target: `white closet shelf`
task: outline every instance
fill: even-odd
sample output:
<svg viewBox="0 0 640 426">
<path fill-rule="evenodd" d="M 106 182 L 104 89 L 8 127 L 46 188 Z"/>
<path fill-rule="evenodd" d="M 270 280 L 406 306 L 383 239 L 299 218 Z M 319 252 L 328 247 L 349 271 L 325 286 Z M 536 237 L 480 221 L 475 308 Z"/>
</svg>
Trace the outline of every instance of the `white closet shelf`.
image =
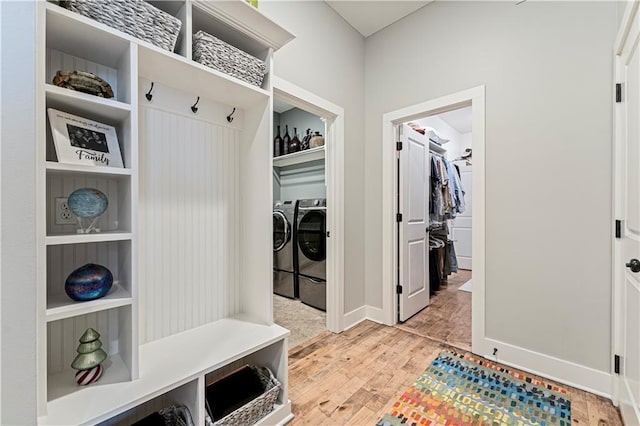
<svg viewBox="0 0 640 426">
<path fill-rule="evenodd" d="M 62 293 L 53 295 L 48 298 L 46 316 L 48 322 L 50 322 L 103 310 L 115 308 L 132 304 L 132 299 L 131 295 L 127 290 L 115 283 L 107 295 L 102 298 L 96 300 L 84 302 L 77 302 L 70 299 L 67 295 Z"/>
<path fill-rule="evenodd" d="M 290 154 L 273 158 L 273 167 L 283 167 L 308 162 L 325 158 L 325 146 L 319 147 Z"/>
<path fill-rule="evenodd" d="M 76 109 L 81 109 L 86 116 L 87 113 L 97 120 L 114 121 L 119 122 L 127 118 L 131 111 L 131 105 L 112 99 L 107 99 L 92 95 L 60 87 L 46 83 L 45 87 L 47 106 L 65 111 L 71 108 Z"/>
<path fill-rule="evenodd" d="M 182 90 L 204 98 L 215 99 L 219 102 L 243 109 L 249 108 L 261 102 L 267 102 L 270 95 L 266 90 L 250 84 L 201 64 L 163 50 L 147 43 L 140 42 L 139 55 L 139 75 L 155 82 L 161 82 L 169 86 L 178 87 Z"/>
<path fill-rule="evenodd" d="M 122 177 L 131 176 L 132 172 L 130 168 L 105 167 L 101 166 L 89 166 L 63 163 L 52 161 L 46 161 L 46 167 L 47 173 L 65 175 L 74 175 L 79 173 L 94 174 L 115 178 Z"/>
<path fill-rule="evenodd" d="M 55 245 L 74 244 L 93 243 L 117 241 L 131 240 L 133 236 L 131 232 L 115 231 L 110 232 L 104 232 L 88 234 L 75 234 L 53 235 L 46 236 L 46 245 L 49 246 Z"/>
<path fill-rule="evenodd" d="M 114 383 L 107 369 L 102 379 L 93 385 L 89 385 L 80 392 L 75 392 L 56 399 L 51 398 L 47 405 L 47 415 L 39 418 L 39 425 L 79 424 L 98 423 L 139 405 L 168 391 L 191 381 L 274 343 L 282 342 L 289 335 L 289 331 L 277 325 L 265 325 L 253 323 L 241 317 L 223 319 L 140 346 L 139 380 Z M 50 377 L 50 396 L 52 391 L 51 386 L 65 386 L 69 382 L 73 383 L 73 372 L 69 371 Z M 277 409 L 286 408 L 283 404 Z"/>
</svg>

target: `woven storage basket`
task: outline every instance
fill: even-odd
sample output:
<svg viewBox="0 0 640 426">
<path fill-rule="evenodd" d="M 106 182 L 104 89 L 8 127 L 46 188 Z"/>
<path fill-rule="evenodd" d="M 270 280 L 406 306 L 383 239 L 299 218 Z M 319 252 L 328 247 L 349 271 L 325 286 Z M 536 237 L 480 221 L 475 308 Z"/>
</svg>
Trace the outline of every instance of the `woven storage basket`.
<svg viewBox="0 0 640 426">
<path fill-rule="evenodd" d="M 179 19 L 141 0 L 119 0 L 115 1 L 97 0 L 72 0 L 58 2 L 62 7 L 90 18 L 169 51 L 173 51 L 175 47 L 182 23 Z"/>
<path fill-rule="evenodd" d="M 258 377 L 265 390 L 263 394 L 222 418 L 212 423 L 206 422 L 207 424 L 211 424 L 217 426 L 248 426 L 254 424 L 267 415 L 272 412 L 281 388 L 281 385 L 268 368 L 262 367 L 250 366 L 251 369 Z"/>
<path fill-rule="evenodd" d="M 199 31 L 193 35 L 193 60 L 222 72 L 240 79 L 254 85 L 260 87 L 262 83 L 266 69 L 264 62 L 241 50 L 203 31 Z"/>
</svg>

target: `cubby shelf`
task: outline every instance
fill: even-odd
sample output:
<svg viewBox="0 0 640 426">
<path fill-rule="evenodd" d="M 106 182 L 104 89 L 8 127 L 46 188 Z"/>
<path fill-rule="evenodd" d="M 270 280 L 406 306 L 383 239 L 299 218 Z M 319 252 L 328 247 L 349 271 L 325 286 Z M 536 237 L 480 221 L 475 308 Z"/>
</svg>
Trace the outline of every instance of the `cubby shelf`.
<svg viewBox="0 0 640 426">
<path fill-rule="evenodd" d="M 50 400 L 48 406 L 48 415 L 39 419 L 39 423 L 49 425 L 98 423 L 143 403 L 171 389 L 175 388 L 270 345 L 281 345 L 286 357 L 285 339 L 289 334 L 288 330 L 276 325 L 263 325 L 236 318 L 227 318 L 181 333 L 140 346 L 140 379 L 133 381 L 113 383 L 118 378 L 105 382 L 101 381 L 78 392 L 70 393 L 63 397 Z M 50 380 L 63 389 L 59 392 L 64 394 L 69 382 L 73 382 L 73 371 L 58 374 Z M 288 401 L 284 401 L 279 404 L 278 409 L 287 408 Z"/>
<path fill-rule="evenodd" d="M 107 295 L 102 298 L 96 300 L 84 302 L 77 302 L 72 300 L 63 294 L 57 294 L 50 297 L 48 301 L 46 314 L 47 322 L 55 321 L 98 311 L 115 308 L 132 304 L 132 298 L 130 293 L 125 289 L 114 283 L 113 287 Z"/>
<path fill-rule="evenodd" d="M 89 399 L 84 399 L 84 392 L 86 389 L 77 385 L 74 379 L 75 371 L 69 368 L 48 376 L 49 396 L 49 406 L 55 405 L 63 401 L 74 401 L 78 404 L 83 405 L 72 405 L 67 407 L 68 411 L 65 412 L 52 423 L 45 422 L 53 417 L 39 418 L 40 422 L 45 421 L 43 424 L 70 425 L 72 424 L 77 425 L 91 423 L 86 420 L 82 421 L 79 417 L 75 417 L 74 421 L 66 420 L 74 417 L 73 412 L 84 412 L 92 409 L 96 402 Z M 118 354 L 108 357 L 108 363 L 99 384 L 100 388 L 105 392 L 101 397 L 107 401 L 115 395 L 109 395 L 109 391 L 116 391 L 116 388 L 130 381 L 130 372 L 121 356 Z"/>
<path fill-rule="evenodd" d="M 46 236 L 46 245 L 50 246 L 57 245 L 73 244 L 94 243 L 116 241 L 132 240 L 133 235 L 131 232 L 111 231 L 113 232 L 105 232 L 90 234 L 75 234 L 53 235 Z"/>
<path fill-rule="evenodd" d="M 298 164 L 304 163 L 325 158 L 325 146 L 315 148 L 311 149 L 297 152 L 273 158 L 273 167 L 283 167 Z"/>
<path fill-rule="evenodd" d="M 92 95 L 60 87 L 50 84 L 45 84 L 46 100 L 48 106 L 66 111 L 70 108 L 78 108 L 93 115 L 98 119 L 105 120 L 121 121 L 127 118 L 131 111 L 131 105 L 112 99 L 107 99 Z"/>
<path fill-rule="evenodd" d="M 121 168 L 97 166 L 88 166 L 62 163 L 53 161 L 47 161 L 45 165 L 47 172 L 51 174 L 66 175 L 72 175 L 82 173 L 89 174 L 102 175 L 107 177 L 118 178 L 126 176 L 131 176 L 132 172 L 131 168 Z"/>
</svg>

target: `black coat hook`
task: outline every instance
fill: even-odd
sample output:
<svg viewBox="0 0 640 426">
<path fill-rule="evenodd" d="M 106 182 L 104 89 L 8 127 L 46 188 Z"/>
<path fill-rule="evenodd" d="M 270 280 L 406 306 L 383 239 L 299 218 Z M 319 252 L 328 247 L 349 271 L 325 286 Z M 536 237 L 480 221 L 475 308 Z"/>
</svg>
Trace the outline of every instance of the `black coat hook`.
<svg viewBox="0 0 640 426">
<path fill-rule="evenodd" d="M 153 96 L 151 93 L 153 89 L 155 83 L 151 82 L 151 86 L 149 90 L 145 95 L 146 99 L 149 101 L 151 101 Z"/>
<path fill-rule="evenodd" d="M 195 104 L 191 106 L 191 109 L 194 114 L 197 113 L 198 110 L 197 105 L 199 102 L 200 97 L 198 95 L 197 100 Z"/>
<path fill-rule="evenodd" d="M 227 121 L 230 123 L 232 122 L 234 118 L 233 116 L 234 112 L 235 114 L 236 108 L 234 107 L 232 112 L 226 117 Z"/>
</svg>

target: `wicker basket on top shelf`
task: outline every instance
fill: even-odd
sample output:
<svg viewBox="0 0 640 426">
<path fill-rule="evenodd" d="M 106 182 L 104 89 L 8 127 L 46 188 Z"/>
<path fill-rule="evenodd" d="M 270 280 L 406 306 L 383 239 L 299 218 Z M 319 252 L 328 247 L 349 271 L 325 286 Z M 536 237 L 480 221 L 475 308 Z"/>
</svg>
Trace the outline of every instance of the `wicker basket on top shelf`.
<svg viewBox="0 0 640 426">
<path fill-rule="evenodd" d="M 120 0 L 116 1 L 94 0 L 68 0 L 59 2 L 60 6 L 114 28 L 142 40 L 169 51 L 173 51 L 175 47 L 182 24 L 179 19 L 142 0 Z"/>
<path fill-rule="evenodd" d="M 232 76 L 259 87 L 261 86 L 266 70 L 266 66 L 263 61 L 203 31 L 199 31 L 193 35 L 193 60 L 207 66 Z"/>
</svg>

